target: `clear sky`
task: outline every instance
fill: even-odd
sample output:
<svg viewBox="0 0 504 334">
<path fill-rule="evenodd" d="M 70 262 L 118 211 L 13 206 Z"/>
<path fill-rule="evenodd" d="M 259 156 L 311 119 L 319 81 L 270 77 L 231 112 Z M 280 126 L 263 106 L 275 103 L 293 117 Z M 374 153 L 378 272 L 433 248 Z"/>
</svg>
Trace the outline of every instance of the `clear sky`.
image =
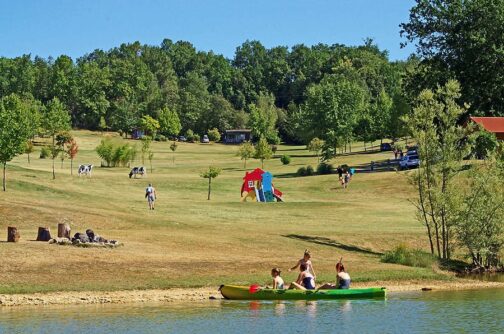
<svg viewBox="0 0 504 334">
<path fill-rule="evenodd" d="M 189 41 L 199 50 L 212 50 L 229 58 L 233 57 L 236 47 L 246 40 L 259 40 L 267 47 L 282 45 L 290 46 L 301 43 L 312 45 L 317 43 L 358 45 L 367 37 L 373 38 L 380 48 L 389 50 L 391 60 L 404 59 L 415 50 L 411 47 L 400 50 L 399 23 L 407 21 L 414 0 L 219 0 L 32 0 L 0 0 L 0 56 L 12 57 L 30 53 L 44 57 L 66 54 L 74 58 L 81 56 L 98 48 L 106 50 L 124 43 L 138 41 L 145 44 L 159 45 L 164 38 Z"/>
</svg>

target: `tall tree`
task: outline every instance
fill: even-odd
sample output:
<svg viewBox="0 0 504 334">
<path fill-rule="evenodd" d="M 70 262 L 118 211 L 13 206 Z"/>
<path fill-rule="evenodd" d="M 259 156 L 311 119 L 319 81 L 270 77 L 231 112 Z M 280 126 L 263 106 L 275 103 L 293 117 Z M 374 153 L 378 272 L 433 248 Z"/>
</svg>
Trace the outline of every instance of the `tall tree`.
<svg viewBox="0 0 504 334">
<path fill-rule="evenodd" d="M 160 133 L 166 136 L 177 136 L 180 132 L 182 127 L 180 121 L 178 114 L 166 106 L 159 111 L 158 110 L 157 120 L 159 121 L 160 129 L 159 127 Z"/>
<path fill-rule="evenodd" d="M 278 111 L 274 104 L 274 97 L 271 95 L 267 95 L 261 94 L 258 98 L 256 104 L 252 104 L 249 106 L 250 112 L 249 124 L 252 130 L 253 136 L 257 138 L 264 137 L 269 142 L 275 144 L 279 144 L 278 132 L 276 128 L 276 124 L 278 117 Z"/>
<path fill-rule="evenodd" d="M 3 174 L 2 183 L 3 191 L 6 191 L 6 168 L 7 162 L 11 161 L 16 156 L 23 153 L 27 141 L 31 135 L 30 129 L 32 128 L 32 116 L 30 108 L 15 94 L 12 94 L 0 99 L 0 162 L 3 166 Z"/>
<path fill-rule="evenodd" d="M 442 0 L 415 0 L 416 4 L 410 10 L 409 22 L 401 24 L 401 35 L 405 37 L 408 42 L 416 44 L 417 53 L 421 60 L 420 66 L 413 81 L 417 85 L 414 89 L 418 92 L 424 88 L 433 88 L 440 83 L 444 83 L 450 78 L 456 78 L 461 83 L 461 92 L 464 97 L 464 101 L 471 104 L 470 111 L 474 113 L 483 113 L 489 115 L 504 116 L 504 67 L 495 64 L 501 64 L 503 60 L 504 36 L 504 0 L 468 0 L 464 1 Z"/>
<path fill-rule="evenodd" d="M 53 153 L 52 156 L 52 175 L 54 180 L 56 178 L 55 173 L 55 159 L 57 155 L 55 152 L 57 152 L 56 138 L 57 134 L 61 132 L 70 130 L 70 116 L 68 112 L 62 102 L 56 97 L 50 101 L 45 109 L 42 119 L 42 126 L 45 131 L 52 139 L 51 149 Z"/>
</svg>

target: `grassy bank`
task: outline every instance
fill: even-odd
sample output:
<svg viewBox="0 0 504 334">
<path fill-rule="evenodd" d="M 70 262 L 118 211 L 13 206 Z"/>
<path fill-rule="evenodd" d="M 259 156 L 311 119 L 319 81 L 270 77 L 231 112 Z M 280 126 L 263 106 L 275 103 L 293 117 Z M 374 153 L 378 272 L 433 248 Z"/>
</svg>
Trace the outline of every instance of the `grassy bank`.
<svg viewBox="0 0 504 334">
<path fill-rule="evenodd" d="M 100 161 L 94 150 L 101 138 L 100 134 L 83 131 L 75 132 L 80 149 L 73 167 L 81 163 L 94 163 L 93 178 L 70 176 L 69 161 L 65 161 L 63 170 L 57 162 L 57 179 L 53 181 L 50 174 L 51 161 L 33 157 L 29 166 L 24 155 L 17 158 L 8 166 L 8 191 L 0 194 L 0 228 L 4 237 L 8 226 L 17 226 L 21 233 L 21 242 L 16 244 L 0 242 L 1 266 L 0 293 L 25 293 L 43 291 L 149 289 L 156 288 L 207 286 L 225 283 L 262 283 L 269 279 L 269 270 L 275 266 L 283 267 L 285 280 L 293 280 L 297 273 L 288 273 L 286 269 L 295 264 L 305 248 L 311 249 L 319 281 L 334 280 L 334 263 L 342 256 L 354 280 L 363 282 L 379 280 L 450 279 L 428 268 L 416 268 L 380 262 L 380 255 L 401 243 L 413 248 L 423 248 L 427 245 L 423 227 L 415 221 L 413 207 L 408 201 L 414 194 L 403 172 L 358 173 L 347 190 L 342 190 L 335 175 L 296 177 L 295 170 L 310 163 L 316 168 L 316 157 L 300 146 L 280 146 L 276 156 L 292 155 L 292 164 L 284 167 L 278 158 L 266 162 L 265 168 L 275 175 L 274 183 L 285 195 L 286 203 L 240 203 L 240 187 L 244 173 L 243 164 L 235 154 L 237 146 L 180 143 L 174 165 L 168 143 L 154 143 L 154 171 L 144 179 L 128 179 L 128 168 L 100 168 Z M 115 249 L 80 248 L 52 245 L 35 241 L 38 226 L 50 226 L 54 235 L 58 221 L 71 221 L 73 233 L 91 228 L 100 235 L 123 242 L 126 246 Z M 389 158 L 393 155 L 389 152 L 350 154 L 336 158 L 332 163 L 356 165 Z M 210 165 L 220 166 L 224 172 L 213 182 L 212 201 L 206 201 L 207 182 L 198 174 Z M 159 197 L 155 211 L 148 211 L 143 195 L 148 181 L 157 187 Z M 248 162 L 249 169 L 261 166 L 258 160 Z M 362 146 L 354 145 L 353 150 L 362 150 Z"/>
</svg>

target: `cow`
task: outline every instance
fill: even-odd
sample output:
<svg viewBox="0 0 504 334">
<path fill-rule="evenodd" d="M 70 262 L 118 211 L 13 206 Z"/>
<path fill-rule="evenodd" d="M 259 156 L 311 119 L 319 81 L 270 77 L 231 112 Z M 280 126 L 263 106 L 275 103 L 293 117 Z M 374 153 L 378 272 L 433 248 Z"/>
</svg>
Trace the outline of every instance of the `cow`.
<svg viewBox="0 0 504 334">
<path fill-rule="evenodd" d="M 79 178 L 82 174 L 88 175 L 87 176 L 91 177 L 92 170 L 93 166 L 92 164 L 80 164 L 78 168 L 78 174 Z"/>
<path fill-rule="evenodd" d="M 137 177 L 137 175 L 141 175 L 142 177 L 146 175 L 146 168 L 142 166 L 138 167 L 133 167 L 130 172 L 129 174 L 129 178 L 132 178 L 134 176 L 135 179 Z"/>
</svg>

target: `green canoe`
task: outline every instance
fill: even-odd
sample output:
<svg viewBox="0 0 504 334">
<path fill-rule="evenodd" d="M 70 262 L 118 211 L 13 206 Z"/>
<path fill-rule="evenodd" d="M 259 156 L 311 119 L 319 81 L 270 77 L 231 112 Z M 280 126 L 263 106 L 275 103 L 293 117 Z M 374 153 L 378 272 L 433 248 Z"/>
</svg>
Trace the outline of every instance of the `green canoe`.
<svg viewBox="0 0 504 334">
<path fill-rule="evenodd" d="M 243 286 L 223 285 L 220 289 L 222 296 L 227 299 L 236 300 L 311 300 L 334 299 L 348 299 L 371 298 L 384 298 L 386 295 L 386 288 L 371 288 L 349 289 L 314 290 L 290 290 L 268 289 L 261 289 L 256 292 L 250 292 L 248 286 Z"/>
</svg>

